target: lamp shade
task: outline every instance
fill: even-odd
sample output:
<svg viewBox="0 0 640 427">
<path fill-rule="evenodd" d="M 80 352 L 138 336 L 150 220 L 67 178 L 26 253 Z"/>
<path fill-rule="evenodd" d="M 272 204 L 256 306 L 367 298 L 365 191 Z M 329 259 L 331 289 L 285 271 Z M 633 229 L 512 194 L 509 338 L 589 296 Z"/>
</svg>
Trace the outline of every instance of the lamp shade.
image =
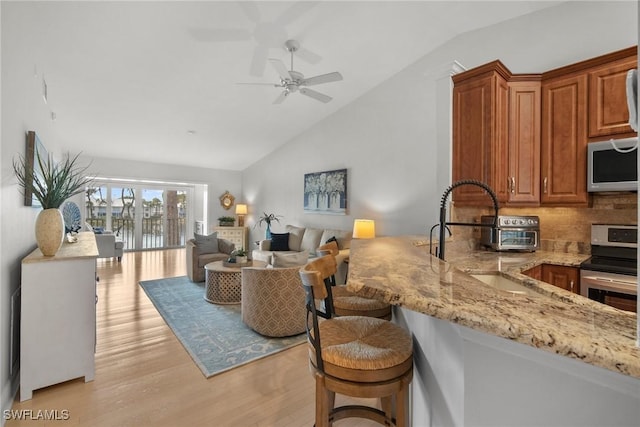
<svg viewBox="0 0 640 427">
<path fill-rule="evenodd" d="M 353 229 L 353 238 L 360 239 L 369 239 L 375 237 L 375 221 L 366 219 L 355 219 Z"/>
<path fill-rule="evenodd" d="M 236 208 L 235 213 L 238 215 L 246 215 L 247 213 L 247 205 L 245 204 L 236 204 Z"/>
</svg>

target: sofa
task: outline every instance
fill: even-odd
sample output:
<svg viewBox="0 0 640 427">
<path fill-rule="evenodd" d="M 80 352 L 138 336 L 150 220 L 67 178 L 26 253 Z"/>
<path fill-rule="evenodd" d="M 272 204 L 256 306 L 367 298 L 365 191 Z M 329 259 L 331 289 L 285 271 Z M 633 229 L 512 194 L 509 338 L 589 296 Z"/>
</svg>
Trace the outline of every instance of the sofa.
<svg viewBox="0 0 640 427">
<path fill-rule="evenodd" d="M 187 241 L 185 246 L 186 252 L 187 275 L 192 282 L 203 282 L 205 279 L 205 273 L 204 266 L 210 262 L 227 260 L 232 252 L 235 250 L 235 244 L 225 239 L 217 238 L 217 232 L 207 236 L 196 234 L 194 238 Z"/>
<path fill-rule="evenodd" d="M 252 329 L 262 335 L 272 337 L 283 337 L 295 335 L 305 332 L 306 313 L 305 302 L 305 295 L 299 273 L 300 265 L 289 267 L 242 267 L 241 313 L 243 322 Z"/>
<path fill-rule="evenodd" d="M 315 257 L 317 248 L 325 243 L 334 239 L 338 245 L 339 251 L 336 256 L 336 260 L 338 265 L 338 271 L 336 275 L 336 284 L 346 284 L 347 270 L 348 265 L 345 261 L 349 256 L 352 233 L 351 231 L 332 229 L 325 229 L 287 225 L 286 224 L 284 233 L 272 233 L 272 238 L 260 241 L 258 249 L 254 249 L 252 253 L 252 259 L 271 263 L 271 258 L 274 252 L 285 253 L 291 253 L 307 251 L 310 258 Z"/>
</svg>

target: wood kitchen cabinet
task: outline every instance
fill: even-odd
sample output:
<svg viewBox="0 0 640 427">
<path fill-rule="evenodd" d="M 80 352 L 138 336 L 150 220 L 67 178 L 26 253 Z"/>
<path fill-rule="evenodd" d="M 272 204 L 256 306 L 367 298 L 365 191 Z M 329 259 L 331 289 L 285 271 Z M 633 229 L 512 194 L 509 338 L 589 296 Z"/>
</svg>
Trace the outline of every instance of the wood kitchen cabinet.
<svg viewBox="0 0 640 427">
<path fill-rule="evenodd" d="M 526 275 L 534 279 L 545 282 L 580 295 L 579 273 L 579 269 L 575 267 L 549 264 L 542 264 L 521 272 Z"/>
<path fill-rule="evenodd" d="M 637 46 L 626 49 L 542 73 L 513 75 L 500 61 L 495 61 L 453 76 L 453 144 L 452 175 L 454 182 L 463 179 L 475 179 L 488 184 L 495 192 L 501 206 L 558 206 L 587 207 L 591 201 L 586 186 L 587 142 L 613 137 L 618 138 L 637 135 L 628 125 L 628 115 L 626 97 L 626 72 L 637 65 Z M 462 186 L 454 190 L 452 198 L 457 206 L 489 206 L 491 201 L 480 187 Z"/>
<path fill-rule="evenodd" d="M 626 80 L 628 71 L 637 67 L 637 49 L 634 47 L 613 53 L 607 56 L 604 64 L 593 67 L 588 71 L 589 99 L 588 115 L 589 119 L 588 134 L 589 138 L 595 140 L 607 139 L 605 137 L 623 138 L 637 135 L 628 124 L 629 116 L 626 95 Z"/>
<path fill-rule="evenodd" d="M 614 137 L 635 136 L 628 124 L 628 113 L 626 97 L 626 74 L 628 70 L 635 67 L 637 62 L 637 46 L 594 58 L 547 72 L 542 74 L 542 122 L 541 177 L 542 185 L 541 204 L 555 206 L 588 206 L 590 199 L 586 188 L 587 158 L 587 145 L 590 140 L 600 140 Z"/>
<path fill-rule="evenodd" d="M 537 280 L 542 281 L 542 265 L 538 265 L 530 269 L 523 271 L 522 270 L 522 274 L 526 275 L 532 278 Z"/>
<path fill-rule="evenodd" d="M 453 180 L 474 179 L 488 184 L 494 191 L 501 205 L 512 206 L 538 206 L 540 201 L 540 106 L 541 88 L 540 75 L 513 75 L 499 60 L 454 76 L 453 123 Z M 491 200 L 480 187 L 464 186 L 454 190 L 453 196 L 456 206 L 468 206 L 491 205 Z"/>
<path fill-rule="evenodd" d="M 453 101 L 453 168 L 452 173 L 454 182 L 464 179 L 472 179 L 486 183 L 494 190 L 500 202 L 506 201 L 507 195 L 508 171 L 507 152 L 507 114 L 508 92 L 507 79 L 511 74 L 498 60 L 485 65 L 454 76 Z M 491 205 L 491 200 L 479 186 L 463 186 L 454 190 L 452 198 L 457 206 L 468 205 Z"/>
<path fill-rule="evenodd" d="M 540 205 L 540 160 L 541 88 L 540 76 L 530 75 L 532 76 L 514 76 L 518 81 L 509 81 L 508 154 L 508 190 L 507 205 Z"/>
<path fill-rule="evenodd" d="M 541 269 L 542 275 L 542 281 L 572 292 L 580 295 L 579 268 L 566 266 L 547 264 L 543 264 Z"/>
<path fill-rule="evenodd" d="M 541 154 L 541 178 L 542 182 L 541 203 L 545 205 L 580 206 L 587 206 L 589 201 L 586 185 L 587 131 L 587 74 L 581 73 L 542 81 L 542 131 Z"/>
</svg>

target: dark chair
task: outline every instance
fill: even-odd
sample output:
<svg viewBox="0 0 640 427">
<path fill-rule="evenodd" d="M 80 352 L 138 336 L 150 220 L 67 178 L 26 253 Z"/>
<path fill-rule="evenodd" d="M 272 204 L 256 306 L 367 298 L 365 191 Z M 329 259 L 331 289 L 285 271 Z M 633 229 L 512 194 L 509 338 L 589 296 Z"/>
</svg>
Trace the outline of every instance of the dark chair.
<svg viewBox="0 0 640 427">
<path fill-rule="evenodd" d="M 394 323 L 373 317 L 355 316 L 333 317 L 330 304 L 325 304 L 325 310 L 321 309 L 315 300 L 326 300 L 329 279 L 336 263 L 332 256 L 326 255 L 309 263 L 300 269 L 301 282 L 306 294 L 307 332 L 311 370 L 316 380 L 316 404 L 315 427 L 327 427 L 341 419 L 355 417 L 373 420 L 383 425 L 403 427 L 408 425 L 407 413 L 409 388 L 413 372 L 412 338 L 408 332 Z M 335 393 L 358 398 L 380 398 L 380 408 L 358 405 L 335 406 Z"/>
<path fill-rule="evenodd" d="M 337 268 L 332 272 L 330 278 L 330 287 L 328 290 L 329 297 L 328 302 L 333 305 L 332 310 L 336 316 L 363 316 L 380 318 L 387 320 L 391 320 L 392 316 L 391 305 L 382 301 L 361 297 L 347 290 L 345 285 L 336 285 L 335 276 Z M 334 240 L 328 243 L 319 247 L 316 252 L 319 256 L 330 255 L 334 257 L 339 253 L 338 245 Z"/>
</svg>

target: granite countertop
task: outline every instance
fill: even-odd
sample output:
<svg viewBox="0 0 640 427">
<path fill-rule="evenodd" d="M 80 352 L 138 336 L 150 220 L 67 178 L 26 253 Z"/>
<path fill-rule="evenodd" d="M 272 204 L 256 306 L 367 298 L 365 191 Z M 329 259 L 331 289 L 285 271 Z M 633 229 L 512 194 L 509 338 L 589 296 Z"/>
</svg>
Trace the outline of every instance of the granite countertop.
<svg viewBox="0 0 640 427">
<path fill-rule="evenodd" d="M 401 236 L 352 241 L 347 287 L 360 295 L 385 301 L 395 305 L 547 351 L 575 359 L 640 379 L 640 348 L 636 347 L 637 315 L 604 305 L 521 274 L 525 270 L 541 264 L 552 264 L 578 267 L 589 255 L 546 252 L 518 253 L 460 250 L 447 246 L 446 263 L 429 254 L 428 236 Z M 470 276 L 481 273 L 497 273 L 525 285 L 536 292 L 533 296 L 516 294 L 496 289 Z"/>
</svg>

